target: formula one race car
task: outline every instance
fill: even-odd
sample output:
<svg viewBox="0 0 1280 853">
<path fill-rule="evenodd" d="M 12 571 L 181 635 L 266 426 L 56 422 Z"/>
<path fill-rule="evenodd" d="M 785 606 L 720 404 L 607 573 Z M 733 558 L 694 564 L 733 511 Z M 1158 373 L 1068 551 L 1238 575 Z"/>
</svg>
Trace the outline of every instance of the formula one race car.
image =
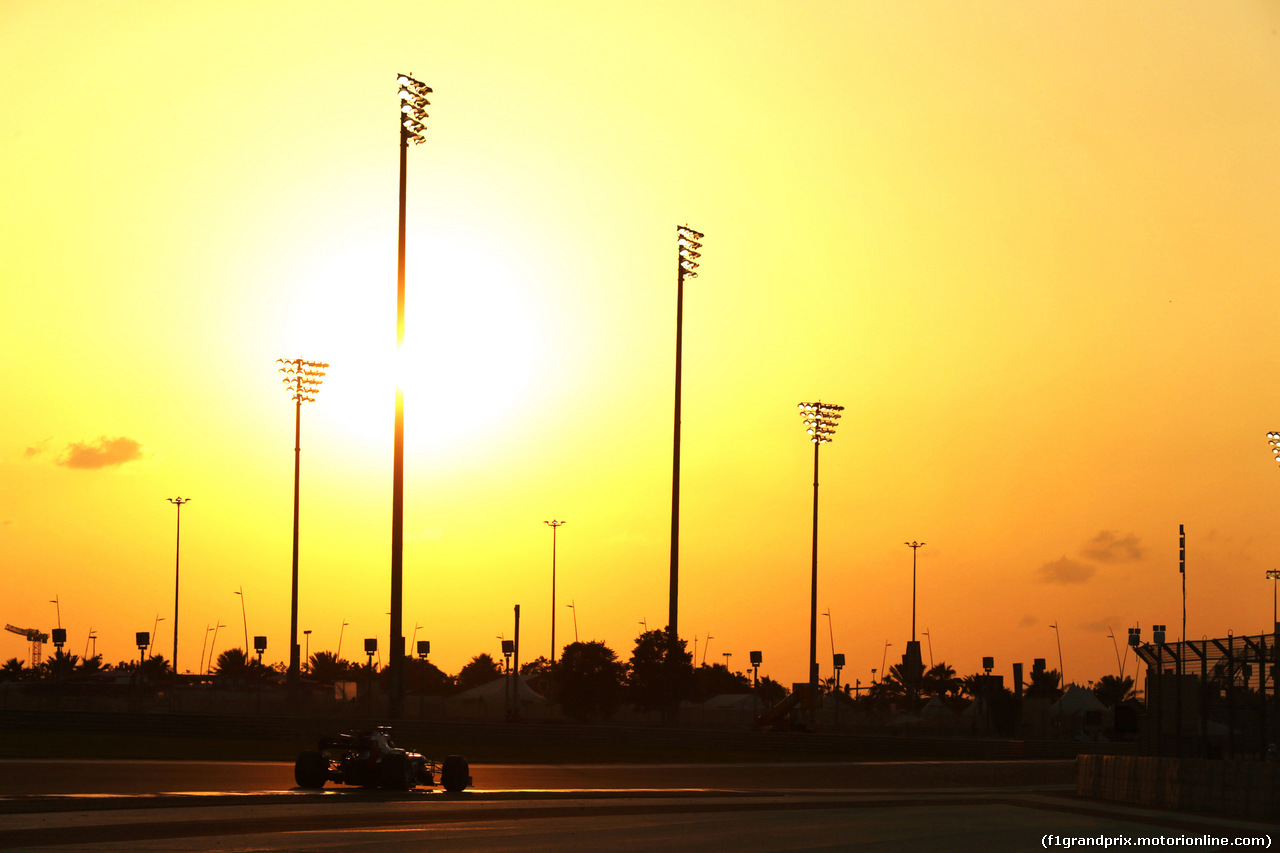
<svg viewBox="0 0 1280 853">
<path fill-rule="evenodd" d="M 393 745 L 388 727 L 378 727 L 367 731 L 349 732 L 319 739 L 317 749 L 300 752 L 295 762 L 295 781 L 301 788 L 322 788 L 327 780 L 344 784 L 404 791 L 412 790 L 418 785 L 433 786 L 438 775 L 442 788 L 451 793 L 461 792 L 472 782 L 467 761 L 460 755 L 449 755 L 442 765 Z"/>
</svg>

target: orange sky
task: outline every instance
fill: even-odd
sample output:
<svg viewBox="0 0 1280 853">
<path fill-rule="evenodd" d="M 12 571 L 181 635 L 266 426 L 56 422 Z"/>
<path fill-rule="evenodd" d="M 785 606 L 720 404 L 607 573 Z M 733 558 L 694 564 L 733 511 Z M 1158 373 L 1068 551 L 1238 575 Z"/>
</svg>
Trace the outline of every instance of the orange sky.
<svg viewBox="0 0 1280 853">
<path fill-rule="evenodd" d="M 642 621 L 659 628 L 667 615 L 676 224 L 705 231 L 701 276 L 685 292 L 681 634 L 738 670 L 760 648 L 766 673 L 787 684 L 806 678 L 812 454 L 794 405 L 817 397 L 847 407 L 834 443 L 823 448 L 819 599 L 853 679 L 901 653 L 911 625 L 911 552 L 902 542 L 920 539 L 917 620 L 933 651 L 963 674 L 1042 656 L 1057 666 L 1056 622 L 1068 679 L 1083 682 L 1117 669 L 1108 629 L 1163 622 L 1180 632 L 1177 525 L 1188 527 L 1188 636 L 1261 632 L 1270 621 L 1280 479 L 1263 434 L 1280 426 L 1272 377 L 1280 171 L 1280 8 L 1272 3 L 647 3 L 94 4 L 8 1 L 0 5 L 0 337 L 5 355 L 0 446 L 1 622 L 49 630 L 60 613 L 78 655 L 92 627 L 109 662 L 133 656 L 132 635 L 160 621 L 158 651 L 172 654 L 174 509 L 164 498 L 184 495 L 180 668 L 195 669 L 207 627 L 221 623 L 219 649 L 244 642 L 238 588 L 244 587 L 249 633 L 269 636 L 268 659 L 287 657 L 294 414 L 273 361 L 300 356 L 333 364 L 318 399 L 303 410 L 301 625 L 320 648 L 355 656 L 364 637 L 387 638 L 397 189 L 396 72 L 410 72 L 435 88 L 426 144 L 409 152 L 405 625 L 449 672 L 511 635 L 512 604 L 523 605 L 522 658 L 549 653 L 551 533 L 542 520 L 560 517 L 557 642 L 572 641 L 574 601 L 581 639 L 603 639 L 626 659 Z M 0 633 L 0 659 L 26 655 L 21 637 Z M 820 620 L 820 661 L 829 675 L 828 624 Z"/>
</svg>

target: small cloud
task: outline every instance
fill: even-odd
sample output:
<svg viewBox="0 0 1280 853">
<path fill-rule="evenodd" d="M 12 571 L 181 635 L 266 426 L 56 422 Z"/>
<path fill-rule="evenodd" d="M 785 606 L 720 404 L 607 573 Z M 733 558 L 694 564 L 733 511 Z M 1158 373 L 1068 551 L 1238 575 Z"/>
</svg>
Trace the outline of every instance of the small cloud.
<svg viewBox="0 0 1280 853">
<path fill-rule="evenodd" d="M 56 463 L 64 467 L 80 469 L 97 469 L 116 466 L 142 458 L 140 442 L 125 437 L 109 438 L 102 436 L 95 442 L 73 442 L 68 446 Z"/>
<path fill-rule="evenodd" d="M 1086 582 L 1093 576 L 1096 571 L 1095 567 L 1063 556 L 1059 560 L 1044 564 L 1038 571 L 1042 582 L 1064 584 L 1081 584 Z"/>
<path fill-rule="evenodd" d="M 1117 563 L 1142 560 L 1143 552 L 1137 536 L 1132 533 L 1122 536 L 1117 531 L 1103 530 L 1089 541 L 1080 551 L 1081 556 L 1102 563 Z"/>
<path fill-rule="evenodd" d="M 1026 628 L 1036 626 L 1039 622 L 1039 618 L 1033 615 L 1028 614 L 1023 616 L 1019 623 L 1019 627 Z"/>
<path fill-rule="evenodd" d="M 50 439 L 46 439 L 24 449 L 24 456 L 28 459 L 33 458 L 43 453 L 49 443 Z"/>
</svg>

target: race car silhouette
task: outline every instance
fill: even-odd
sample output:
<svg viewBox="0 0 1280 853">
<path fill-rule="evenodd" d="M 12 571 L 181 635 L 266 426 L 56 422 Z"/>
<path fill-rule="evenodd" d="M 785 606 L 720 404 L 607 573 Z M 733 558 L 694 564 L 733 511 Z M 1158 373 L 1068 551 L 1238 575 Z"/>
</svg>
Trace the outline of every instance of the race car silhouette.
<svg viewBox="0 0 1280 853">
<path fill-rule="evenodd" d="M 461 792 L 472 783 L 466 758 L 459 755 L 449 755 L 441 765 L 421 755 L 396 746 L 391 740 L 389 727 L 377 727 L 370 730 L 343 733 L 318 739 L 317 749 L 301 752 L 296 759 L 294 773 L 297 786 L 304 788 L 322 788 L 327 780 L 342 784 L 402 791 L 412 790 L 419 785 L 434 786 L 438 777 L 440 785 L 450 793 Z"/>
</svg>

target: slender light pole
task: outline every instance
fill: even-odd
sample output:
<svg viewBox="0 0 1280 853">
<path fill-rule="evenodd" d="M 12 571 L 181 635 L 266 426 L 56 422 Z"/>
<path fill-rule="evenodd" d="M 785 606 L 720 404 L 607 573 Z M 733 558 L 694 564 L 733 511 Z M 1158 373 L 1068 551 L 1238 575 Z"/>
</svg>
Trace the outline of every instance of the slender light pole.
<svg viewBox="0 0 1280 853">
<path fill-rule="evenodd" d="M 403 498 L 404 472 L 404 400 L 402 384 L 397 377 L 394 426 L 390 614 L 390 668 L 389 677 L 390 713 L 393 718 L 400 715 L 404 693 L 404 643 L 402 622 L 403 600 Z M 408 75 L 400 74 L 397 78 L 399 89 L 399 173 L 396 344 L 398 356 L 403 348 L 405 325 L 405 265 L 406 243 L 407 155 L 410 140 L 416 145 L 424 142 L 426 109 L 431 88 Z"/>
<path fill-rule="evenodd" d="M 578 629 L 576 615 L 576 608 L 575 603 L 570 603 L 565 606 L 573 611 L 574 624 L 575 638 L 575 643 L 579 642 L 578 641 Z"/>
<path fill-rule="evenodd" d="M 151 634 L 151 643 L 148 647 L 146 653 L 147 657 L 151 657 L 151 649 L 158 638 L 158 621 L 164 621 L 164 617 L 157 614 L 153 623 L 153 630 Z"/>
<path fill-rule="evenodd" d="M 1277 589 L 1280 588 L 1280 570 L 1274 569 L 1270 569 L 1266 571 L 1266 579 L 1273 579 L 1273 623 L 1280 623 L 1280 615 L 1277 611 L 1277 595 Z M 1273 631 L 1276 630 L 1273 626 Z"/>
<path fill-rule="evenodd" d="M 1120 679 L 1123 679 L 1123 665 L 1118 647 L 1118 644 L 1112 628 L 1108 626 L 1109 632 L 1107 636 L 1113 641 L 1113 647 L 1117 661 L 1117 665 Z M 1126 649 L 1126 657 L 1127 655 L 1127 647 Z"/>
<path fill-rule="evenodd" d="M 212 670 L 212 666 L 215 659 L 214 656 L 216 649 L 216 641 L 219 627 L 228 627 L 218 621 L 213 628 L 213 639 L 210 646 L 206 672 Z M 247 651 L 246 658 L 247 660 Z"/>
<path fill-rule="evenodd" d="M 923 546 L 927 543 L 913 541 L 904 543 L 912 549 L 913 553 L 912 610 L 912 627 L 911 638 L 914 643 L 916 640 L 916 576 L 917 562 L 916 560 L 918 548 Z"/>
<path fill-rule="evenodd" d="M 674 664 L 678 652 L 679 522 L 681 426 L 683 293 L 685 278 L 697 278 L 699 251 L 704 235 L 686 226 L 677 226 L 677 298 L 674 413 L 672 499 L 670 551 L 669 615 L 668 622 L 668 659 Z"/>
<path fill-rule="evenodd" d="M 182 505 L 192 499 L 189 498 L 176 497 L 165 499 L 175 505 L 177 510 L 176 527 L 175 558 L 175 595 L 174 618 L 174 638 L 172 663 L 176 681 L 180 672 L 178 667 L 179 607 L 180 552 L 180 521 Z"/>
<path fill-rule="evenodd" d="M 830 609 L 829 609 L 822 614 L 828 618 L 829 630 L 829 637 L 831 645 L 831 649 L 833 660 L 835 655 L 834 648 L 834 641 L 832 619 Z"/>
<path fill-rule="evenodd" d="M 818 667 L 816 655 L 817 635 L 817 611 L 818 523 L 819 458 L 819 449 L 822 444 L 832 441 L 838 420 L 844 407 L 818 401 L 811 403 L 798 403 L 798 409 L 814 447 L 811 594 L 809 645 L 809 678 L 811 697 L 816 700 L 818 688 Z"/>
<path fill-rule="evenodd" d="M 1059 657 L 1059 662 L 1060 684 L 1065 691 L 1066 683 L 1062 655 L 1059 629 L 1056 623 L 1050 626 L 1055 632 Z"/>
<path fill-rule="evenodd" d="M 232 592 L 240 597 L 242 608 L 242 617 L 244 632 L 246 659 L 247 659 L 250 649 L 247 628 L 247 614 L 245 602 L 242 585 L 238 590 Z"/>
<path fill-rule="evenodd" d="M 551 651 L 549 660 L 554 663 L 556 656 L 555 625 L 556 587 L 556 536 L 558 527 L 566 523 L 562 520 L 553 520 L 543 522 L 553 529 L 553 553 L 551 585 Z"/>
<path fill-rule="evenodd" d="M 291 597 L 291 617 L 289 659 L 287 682 L 292 694 L 296 690 L 300 673 L 299 648 L 297 640 L 298 626 L 300 467 L 300 415 L 303 402 L 314 402 L 328 364 L 296 358 L 291 360 L 277 359 L 283 382 L 295 403 L 296 410 L 295 427 L 295 456 L 292 546 Z M 249 652 L 246 621 L 246 659 Z"/>
<path fill-rule="evenodd" d="M 205 664 L 206 651 L 209 637 L 209 633 L 213 630 L 212 626 L 207 625 L 202 646 L 200 664 L 197 674 L 203 676 L 207 671 Z"/>
</svg>

